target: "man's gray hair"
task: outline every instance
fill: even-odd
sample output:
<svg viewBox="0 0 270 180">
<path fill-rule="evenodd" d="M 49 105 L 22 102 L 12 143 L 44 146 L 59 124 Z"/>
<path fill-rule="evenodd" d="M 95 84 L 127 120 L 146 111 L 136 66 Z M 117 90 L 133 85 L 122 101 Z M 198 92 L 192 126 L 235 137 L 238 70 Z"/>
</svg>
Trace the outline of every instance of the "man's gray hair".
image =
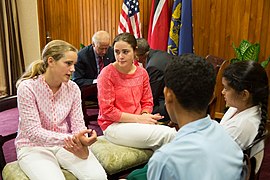
<svg viewBox="0 0 270 180">
<path fill-rule="evenodd" d="M 108 32 L 106 31 L 100 30 L 102 31 L 97 31 L 92 37 L 92 42 L 95 44 L 99 44 L 101 42 L 109 42 L 110 40 L 110 36 Z"/>
</svg>

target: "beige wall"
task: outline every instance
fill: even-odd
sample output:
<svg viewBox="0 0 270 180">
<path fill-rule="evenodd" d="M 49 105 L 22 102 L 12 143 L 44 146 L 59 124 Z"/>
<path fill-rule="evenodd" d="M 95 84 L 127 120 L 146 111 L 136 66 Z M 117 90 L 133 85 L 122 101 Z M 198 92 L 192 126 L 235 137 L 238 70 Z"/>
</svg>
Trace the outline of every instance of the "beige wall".
<svg viewBox="0 0 270 180">
<path fill-rule="evenodd" d="M 37 0 L 17 0 L 18 10 L 19 22 L 21 33 L 23 49 L 25 64 L 26 68 L 31 62 L 40 58 L 40 43 L 39 36 L 38 19 L 37 4 Z"/>
</svg>

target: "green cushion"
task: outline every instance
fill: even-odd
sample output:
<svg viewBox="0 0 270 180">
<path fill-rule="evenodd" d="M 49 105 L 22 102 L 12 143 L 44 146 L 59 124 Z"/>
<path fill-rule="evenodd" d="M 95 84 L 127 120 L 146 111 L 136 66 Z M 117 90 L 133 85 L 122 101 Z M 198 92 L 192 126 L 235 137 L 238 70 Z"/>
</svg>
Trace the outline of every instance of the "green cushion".
<svg viewBox="0 0 270 180">
<path fill-rule="evenodd" d="M 6 166 L 4 168 L 2 173 L 3 177 L 4 180 L 29 180 L 29 179 L 21 169 L 17 161 L 16 161 L 6 164 Z M 64 175 L 67 180 L 77 180 L 77 179 L 73 174 L 66 170 L 62 169 L 62 171 Z"/>
<path fill-rule="evenodd" d="M 149 159 L 152 155 L 153 151 L 149 149 L 139 149 L 128 147 L 117 145 L 112 143 L 107 140 L 106 140 L 104 136 L 99 136 L 97 142 L 92 145 L 91 148 L 92 151 L 95 156 L 99 161 L 109 175 L 112 175 L 122 171 L 147 163 Z"/>
<path fill-rule="evenodd" d="M 99 161 L 109 175 L 112 175 L 125 170 L 147 163 L 149 159 L 152 155 L 154 151 L 147 149 L 139 149 L 128 147 L 117 145 L 110 142 L 106 140 L 104 136 L 99 136 L 98 141 L 91 146 L 91 150 L 95 156 Z M 14 179 L 23 180 L 29 180 L 29 179 L 20 168 L 18 163 L 19 162 L 15 161 L 7 164 L 4 168 L 2 173 L 4 180 L 16 180 Z M 62 170 L 67 180 L 76 180 L 76 177 L 71 173 L 63 169 Z"/>
</svg>

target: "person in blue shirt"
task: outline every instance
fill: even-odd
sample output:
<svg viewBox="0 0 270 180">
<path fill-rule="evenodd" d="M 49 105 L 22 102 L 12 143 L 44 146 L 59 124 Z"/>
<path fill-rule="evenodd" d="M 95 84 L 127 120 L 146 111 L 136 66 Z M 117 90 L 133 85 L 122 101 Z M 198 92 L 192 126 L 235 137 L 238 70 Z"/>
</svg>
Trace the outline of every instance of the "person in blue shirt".
<svg viewBox="0 0 270 180">
<path fill-rule="evenodd" d="M 207 108 L 213 94 L 215 83 L 215 74 L 213 66 L 203 58 L 192 54 L 185 54 L 183 55 L 174 57 L 172 61 L 168 63 L 164 74 L 165 85 L 164 92 L 166 107 L 171 120 L 179 125 L 179 129 L 175 138 L 169 143 L 163 146 L 156 151 L 148 162 L 147 179 L 152 180 L 158 179 L 161 180 L 165 179 L 176 180 L 226 180 L 235 180 L 240 179 L 243 167 L 243 153 L 240 147 L 216 121 L 210 119 L 210 117 L 207 113 Z"/>
</svg>

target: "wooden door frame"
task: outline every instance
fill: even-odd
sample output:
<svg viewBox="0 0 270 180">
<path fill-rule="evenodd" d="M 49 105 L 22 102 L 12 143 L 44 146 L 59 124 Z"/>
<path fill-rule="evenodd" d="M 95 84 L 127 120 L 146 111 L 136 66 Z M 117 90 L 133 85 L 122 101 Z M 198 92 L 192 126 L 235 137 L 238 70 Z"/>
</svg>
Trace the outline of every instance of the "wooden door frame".
<svg viewBox="0 0 270 180">
<path fill-rule="evenodd" d="M 44 4 L 44 0 L 39 0 L 37 1 L 38 13 L 38 17 L 39 31 L 40 45 L 40 49 L 42 50 L 46 44 L 46 26 L 45 17 Z"/>
</svg>

